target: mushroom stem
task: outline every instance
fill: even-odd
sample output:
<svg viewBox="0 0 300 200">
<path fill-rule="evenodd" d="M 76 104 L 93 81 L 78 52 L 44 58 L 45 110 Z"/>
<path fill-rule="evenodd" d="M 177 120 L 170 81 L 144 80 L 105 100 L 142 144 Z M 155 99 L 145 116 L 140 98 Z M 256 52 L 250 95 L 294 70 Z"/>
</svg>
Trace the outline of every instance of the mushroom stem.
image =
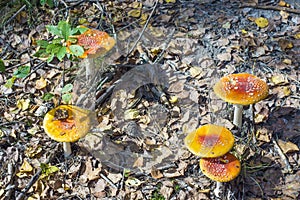
<svg viewBox="0 0 300 200">
<path fill-rule="evenodd" d="M 67 158 L 72 154 L 71 145 L 71 143 L 69 142 L 63 142 L 64 157 Z"/>
<path fill-rule="evenodd" d="M 216 181 L 217 185 L 216 183 L 216 187 L 213 192 L 214 192 L 214 193 L 217 198 L 221 198 L 222 194 L 222 185 L 224 184 L 220 183 L 222 182 Z"/>
<path fill-rule="evenodd" d="M 242 117 L 243 109 L 243 105 L 235 104 L 234 105 L 234 115 L 233 124 L 237 126 L 239 128 L 243 127 L 242 126 Z"/>
</svg>

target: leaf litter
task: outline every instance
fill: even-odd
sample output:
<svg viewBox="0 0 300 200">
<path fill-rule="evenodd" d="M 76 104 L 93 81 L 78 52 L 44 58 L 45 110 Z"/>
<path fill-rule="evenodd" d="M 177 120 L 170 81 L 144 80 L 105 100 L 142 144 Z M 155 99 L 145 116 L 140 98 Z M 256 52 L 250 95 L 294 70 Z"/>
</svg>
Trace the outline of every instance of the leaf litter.
<svg viewBox="0 0 300 200">
<path fill-rule="evenodd" d="M 89 88 L 88 79 L 78 75 L 72 88 L 80 88 L 72 101 L 84 105 L 90 105 L 96 114 L 95 119 L 99 122 L 87 137 L 71 146 L 75 151 L 71 160 L 64 160 L 57 149 L 55 158 L 47 168 L 49 176 L 36 182 L 30 191 L 30 198 L 47 198 L 51 194 L 53 199 L 74 197 L 87 198 L 88 194 L 96 198 L 118 198 L 141 199 L 164 197 L 164 199 L 185 198 L 214 199 L 212 189 L 215 184 L 203 176 L 200 172 L 198 164 L 199 159 L 193 156 L 183 147 L 182 139 L 185 134 L 206 123 L 218 123 L 234 130 L 231 120 L 231 106 L 219 101 L 214 95 L 211 89 L 213 83 L 223 75 L 235 72 L 251 72 L 268 81 L 272 94 L 265 101 L 254 106 L 254 120 L 250 107 L 245 110 L 245 132 L 248 137 L 236 131 L 236 151 L 242 159 L 244 173 L 228 185 L 228 193 L 242 198 L 272 198 L 295 199 L 299 198 L 299 148 L 300 144 L 299 131 L 300 102 L 299 93 L 299 48 L 298 27 L 300 23 L 298 15 L 287 11 L 260 10 L 252 7 L 245 7 L 238 1 L 225 0 L 208 2 L 200 1 L 183 2 L 177 1 L 159 1 L 153 15 L 147 20 L 156 1 L 134 2 L 121 2 L 117 1 L 79 4 L 67 3 L 72 23 L 101 28 L 115 34 L 118 42 L 114 51 L 103 60 L 87 60 L 89 65 L 97 66 L 102 75 L 95 75 L 93 80 L 103 80 L 99 88 Z M 39 25 L 30 26 L 22 19 L 5 24 L 7 29 L 0 36 L 1 49 L 0 54 L 6 71 L 0 73 L 1 87 L 1 136 L 0 144 L 1 178 L 0 198 L 8 194 L 18 197 L 18 191 L 26 187 L 51 150 L 49 143 L 53 143 L 39 127 L 46 110 L 58 105 L 65 85 L 72 83 L 75 75 L 84 74 L 80 69 L 87 64 L 67 61 L 63 64 L 57 61 L 47 64 L 32 56 L 36 50 L 35 41 L 49 37 L 44 25 L 49 25 L 53 19 L 58 21 L 62 19 L 63 11 L 57 8 L 37 7 L 38 18 L 43 22 Z M 29 176 L 23 178 L 15 176 L 9 183 L 5 178 L 8 165 L 7 160 L 14 160 L 16 173 L 21 168 Z M 277 141 L 279 147 L 292 167 L 293 173 L 284 172 L 285 163 L 274 149 L 273 139 Z M 29 162 L 33 168 L 29 171 L 21 167 L 24 162 Z M 127 54 L 142 34 L 138 45 L 128 56 Z M 300 6 L 287 1 L 294 10 Z M 21 16 L 28 19 L 31 15 L 23 13 Z M 18 182 L 18 190 L 10 189 Z M 253 142 L 251 135 L 256 136 L 257 143 Z M 96 92 L 98 96 L 84 96 Z M 257 7 L 270 5 L 258 4 Z M 45 10 L 49 15 L 42 15 Z M 285 5 L 281 0 L 279 6 Z M 177 100 L 170 101 L 171 96 Z M 43 98 L 47 93 L 49 98 Z M 143 30 L 147 22 L 147 29 Z M 65 73 L 61 73 L 64 66 Z M 257 132 L 252 134 L 253 128 Z M 59 14 L 53 15 L 56 10 Z"/>
</svg>

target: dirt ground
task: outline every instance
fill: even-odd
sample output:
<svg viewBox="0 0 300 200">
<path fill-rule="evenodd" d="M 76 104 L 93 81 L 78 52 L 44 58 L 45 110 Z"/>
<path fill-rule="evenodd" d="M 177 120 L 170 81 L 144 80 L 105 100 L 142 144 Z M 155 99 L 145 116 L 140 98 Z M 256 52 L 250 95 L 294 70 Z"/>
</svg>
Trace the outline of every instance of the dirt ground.
<svg viewBox="0 0 300 200">
<path fill-rule="evenodd" d="M 183 142 L 185 136 L 198 127 L 210 123 L 226 127 L 234 133 L 235 143 L 231 151 L 241 162 L 241 174 L 232 181 L 222 184 L 220 199 L 240 200 L 273 199 L 300 199 L 300 81 L 299 65 L 300 61 L 300 4 L 299 0 L 281 1 L 236 1 L 232 0 L 208 1 L 199 0 L 185 1 L 181 0 L 109 1 L 96 0 L 82 1 L 77 0 L 19 1 L 1 2 L 0 35 L 0 199 L 151 199 L 155 200 L 172 199 L 219 199 L 214 192 L 217 183 L 204 176 L 199 166 L 199 158 L 188 151 Z M 73 26 L 82 25 L 108 32 L 117 42 L 112 51 L 100 58 L 54 60 L 48 63 L 43 59 L 33 56 L 38 49 L 37 40 L 50 40 L 54 37 L 45 29 L 46 25 L 55 25 L 62 20 L 67 20 Z M 93 110 L 94 124 L 85 138 L 71 144 L 73 154 L 68 158 L 64 158 L 62 144 L 49 138 L 43 128 L 43 119 L 48 110 L 64 103 L 62 89 L 67 84 L 72 84 L 72 104 Z M 217 97 L 212 88 L 221 77 L 229 74 L 242 72 L 251 73 L 266 81 L 269 87 L 269 97 L 253 105 L 244 106 L 242 129 L 238 129 L 232 122 L 233 106 Z M 84 79 L 86 65 L 93 69 L 91 80 Z M 81 94 L 86 98 L 82 103 L 77 102 Z"/>
</svg>

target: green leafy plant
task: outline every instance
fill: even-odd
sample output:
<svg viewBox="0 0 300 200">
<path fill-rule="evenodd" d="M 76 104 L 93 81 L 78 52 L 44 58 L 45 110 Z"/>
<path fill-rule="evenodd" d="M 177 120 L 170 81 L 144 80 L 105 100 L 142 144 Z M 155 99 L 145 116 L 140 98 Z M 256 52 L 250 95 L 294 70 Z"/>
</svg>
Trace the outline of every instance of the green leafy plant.
<svg viewBox="0 0 300 200">
<path fill-rule="evenodd" d="M 29 76 L 30 70 L 30 66 L 20 66 L 13 74 L 13 76 L 9 79 L 7 81 L 4 86 L 7 88 L 12 88 L 12 87 L 14 83 L 17 78 L 25 78 L 28 74 Z"/>
<path fill-rule="evenodd" d="M 61 94 L 62 92 L 62 100 L 66 103 L 68 104 L 71 100 L 72 98 L 71 92 L 73 88 L 73 85 L 71 84 L 66 84 L 62 89 Z"/>
<path fill-rule="evenodd" d="M 39 50 L 36 52 L 34 56 L 39 57 L 47 58 L 47 62 L 51 62 L 54 58 L 55 57 L 60 61 L 62 61 L 66 56 L 69 58 L 72 56 L 78 57 L 84 54 L 84 49 L 82 46 L 74 44 L 75 42 L 76 44 L 76 38 L 69 37 L 79 34 L 83 33 L 88 29 L 85 27 L 78 27 L 72 28 L 70 24 L 66 21 L 61 21 L 56 25 L 47 25 L 46 27 L 47 31 L 53 35 L 53 39 L 49 41 L 45 40 L 38 40 L 37 43 L 38 47 L 39 45 Z"/>
</svg>

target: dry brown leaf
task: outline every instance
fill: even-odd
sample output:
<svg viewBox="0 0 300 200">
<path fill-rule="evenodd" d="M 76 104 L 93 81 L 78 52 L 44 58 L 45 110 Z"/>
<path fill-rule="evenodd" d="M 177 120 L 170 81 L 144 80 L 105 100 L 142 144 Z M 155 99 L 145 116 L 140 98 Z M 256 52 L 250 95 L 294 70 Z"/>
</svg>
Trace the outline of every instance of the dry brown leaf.
<svg viewBox="0 0 300 200">
<path fill-rule="evenodd" d="M 150 172 L 152 177 L 156 179 L 158 179 L 164 177 L 160 170 L 159 170 L 154 167 L 152 167 L 151 172 Z"/>
<path fill-rule="evenodd" d="M 230 53 L 221 53 L 217 55 L 217 58 L 221 61 L 230 61 L 232 56 L 231 55 Z"/>
<path fill-rule="evenodd" d="M 290 141 L 286 142 L 280 139 L 276 142 L 278 142 L 278 144 L 283 152 L 286 153 L 298 152 L 299 151 L 299 147 L 295 144 L 291 142 Z"/>
<path fill-rule="evenodd" d="M 37 80 L 35 84 L 35 88 L 39 90 L 45 88 L 47 86 L 47 82 L 42 76 L 41 78 Z"/>
</svg>

